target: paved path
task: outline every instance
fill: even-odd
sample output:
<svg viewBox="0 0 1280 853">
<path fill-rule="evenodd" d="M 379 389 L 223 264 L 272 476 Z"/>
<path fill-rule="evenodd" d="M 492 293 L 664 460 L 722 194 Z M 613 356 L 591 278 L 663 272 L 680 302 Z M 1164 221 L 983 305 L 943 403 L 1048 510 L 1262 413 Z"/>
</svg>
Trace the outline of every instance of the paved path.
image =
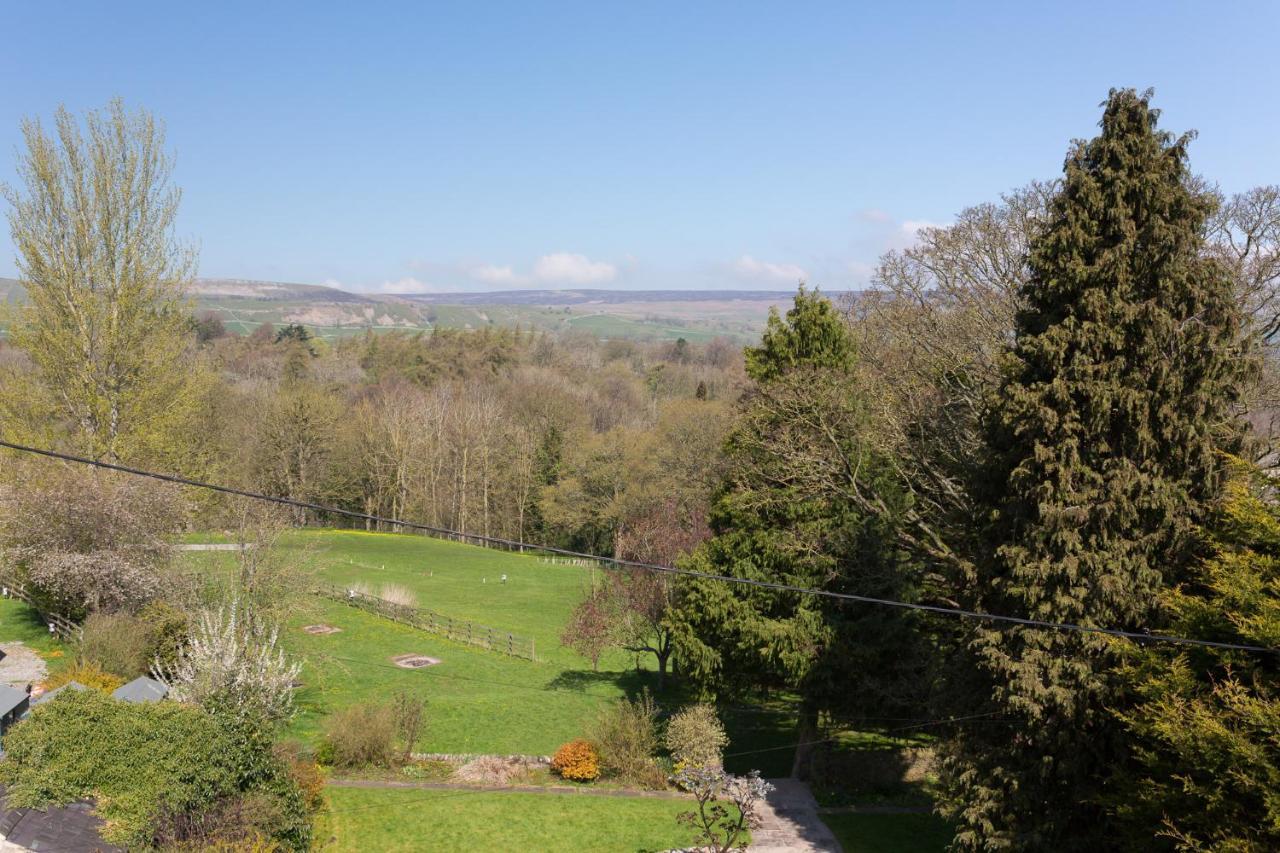
<svg viewBox="0 0 1280 853">
<path fill-rule="evenodd" d="M 760 811 L 762 826 L 752 832 L 752 842 L 749 849 L 758 853 L 842 853 L 842 848 L 835 836 L 819 817 L 817 803 L 806 784 L 796 779 L 767 779 L 774 787 Z"/>
</svg>

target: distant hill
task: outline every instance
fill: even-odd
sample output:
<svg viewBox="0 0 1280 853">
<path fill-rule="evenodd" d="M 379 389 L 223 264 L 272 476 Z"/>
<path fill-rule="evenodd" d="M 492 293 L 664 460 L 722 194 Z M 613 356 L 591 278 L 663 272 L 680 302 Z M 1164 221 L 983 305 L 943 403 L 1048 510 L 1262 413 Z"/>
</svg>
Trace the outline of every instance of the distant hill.
<svg viewBox="0 0 1280 853">
<path fill-rule="evenodd" d="M 312 327 L 319 335 L 330 338 L 373 330 L 426 330 L 434 327 L 475 329 L 491 326 L 515 326 L 561 332 L 574 330 L 605 338 L 706 341 L 719 336 L 743 342 L 757 339 L 771 307 L 788 305 L 795 291 L 709 290 L 661 290 L 639 291 L 590 289 L 534 290 L 425 294 L 364 294 L 318 285 L 253 280 L 199 278 L 191 289 L 198 310 L 216 313 L 232 331 L 247 332 L 265 323 L 279 324 L 298 323 Z M 0 279 L 0 302 L 21 298 L 21 287 L 13 279 Z"/>
</svg>

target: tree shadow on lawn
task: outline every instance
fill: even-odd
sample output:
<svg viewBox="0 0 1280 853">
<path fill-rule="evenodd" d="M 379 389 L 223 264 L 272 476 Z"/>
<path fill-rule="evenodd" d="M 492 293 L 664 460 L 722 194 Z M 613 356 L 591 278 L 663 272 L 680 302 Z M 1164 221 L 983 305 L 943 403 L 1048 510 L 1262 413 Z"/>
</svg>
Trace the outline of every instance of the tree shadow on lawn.
<svg viewBox="0 0 1280 853">
<path fill-rule="evenodd" d="M 545 688 L 551 690 L 560 690 L 584 693 L 599 692 L 591 689 L 599 686 L 616 688 L 628 696 L 638 694 L 645 687 L 653 688 L 653 681 L 649 677 L 650 673 L 631 670 L 619 671 L 564 670 L 547 682 Z"/>
</svg>

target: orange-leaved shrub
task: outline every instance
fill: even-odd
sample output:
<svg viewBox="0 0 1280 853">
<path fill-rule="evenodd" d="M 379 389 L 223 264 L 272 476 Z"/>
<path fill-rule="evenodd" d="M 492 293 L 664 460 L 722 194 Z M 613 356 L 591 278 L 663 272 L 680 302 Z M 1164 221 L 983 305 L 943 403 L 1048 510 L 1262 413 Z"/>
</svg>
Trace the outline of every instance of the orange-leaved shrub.
<svg viewBox="0 0 1280 853">
<path fill-rule="evenodd" d="M 589 782 L 598 778 L 600 771 L 599 755 L 594 745 L 585 740 L 578 739 L 562 745 L 557 751 L 552 760 L 551 766 L 554 771 L 563 778 L 575 781 Z"/>
</svg>

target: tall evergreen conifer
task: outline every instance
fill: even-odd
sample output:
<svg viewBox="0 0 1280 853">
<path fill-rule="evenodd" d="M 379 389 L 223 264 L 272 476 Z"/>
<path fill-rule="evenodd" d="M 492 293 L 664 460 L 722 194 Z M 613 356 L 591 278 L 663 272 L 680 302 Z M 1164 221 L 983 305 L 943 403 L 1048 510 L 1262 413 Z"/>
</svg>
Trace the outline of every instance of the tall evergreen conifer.
<svg viewBox="0 0 1280 853">
<path fill-rule="evenodd" d="M 987 550 L 968 584 L 969 604 L 996 612 L 1052 621 L 1134 629 L 1158 625 L 1157 598 L 1163 586 L 1179 579 L 1195 557 L 1194 530 L 1221 496 L 1223 467 L 1218 451 L 1233 440 L 1231 410 L 1243 365 L 1239 321 L 1228 276 L 1202 252 L 1202 228 L 1213 202 L 1191 188 L 1185 157 L 1188 140 L 1157 129 L 1158 112 L 1134 90 L 1113 90 L 1105 105 L 1099 137 L 1076 144 L 1066 160 L 1064 183 L 1030 252 L 1031 277 L 1023 290 L 1013 346 L 988 430 L 991 466 L 978 477 L 980 499 L 988 510 Z M 993 625 L 979 629 L 971 646 L 979 688 L 999 724 L 973 725 L 954 741 L 945 767 L 961 843 L 974 849 L 1105 850 L 1116 845 L 1100 803 L 1109 774 L 1125 757 L 1124 743 L 1106 706 L 1123 702 L 1110 641 L 1097 636 Z"/>
<path fill-rule="evenodd" d="M 726 445 L 727 474 L 713 501 L 709 521 L 714 535 L 683 564 L 699 571 L 779 583 L 889 597 L 910 596 L 911 580 L 893 534 L 893 519 L 864 512 L 855 497 L 858 490 L 874 491 L 891 507 L 903 501 L 888 466 L 866 439 L 866 411 L 856 385 L 854 345 L 844 321 L 826 298 L 801 290 L 785 319 L 773 314 L 761 346 L 747 350 L 747 369 L 756 384 L 746 397 Z M 809 744 L 816 739 L 819 713 L 869 714 L 900 700 L 905 683 L 913 683 L 911 664 L 925 658 L 909 615 L 801 594 L 699 580 L 682 583 L 678 606 L 670 616 L 681 672 L 706 692 L 727 697 L 776 689 L 799 692 L 803 700 L 795 772 L 804 775 Z"/>
</svg>

